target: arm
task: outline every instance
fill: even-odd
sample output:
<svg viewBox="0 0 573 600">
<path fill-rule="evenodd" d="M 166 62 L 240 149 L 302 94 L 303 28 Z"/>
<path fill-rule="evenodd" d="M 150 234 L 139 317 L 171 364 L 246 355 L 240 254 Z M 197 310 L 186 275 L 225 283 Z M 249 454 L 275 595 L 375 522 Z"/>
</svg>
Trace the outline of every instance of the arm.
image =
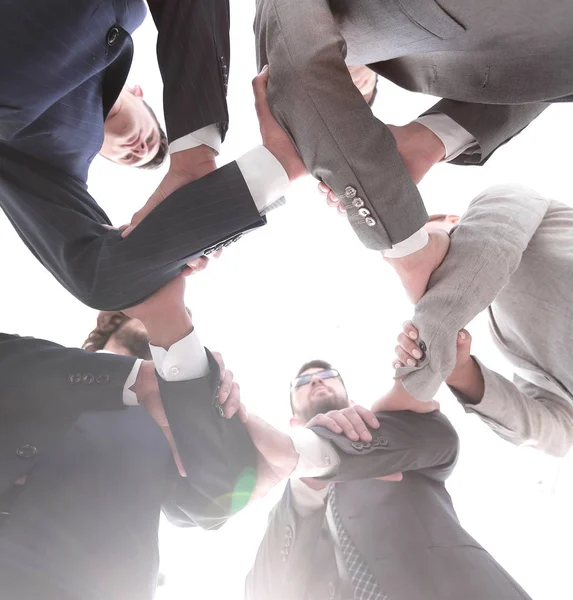
<svg viewBox="0 0 573 600">
<path fill-rule="evenodd" d="M 343 434 L 335 434 L 323 427 L 312 428 L 316 434 L 332 443 L 340 458 L 340 463 L 335 474 L 327 478 L 333 481 L 345 481 L 383 477 L 399 472 L 415 471 L 428 477 L 441 481 L 445 480 L 452 471 L 457 459 L 459 442 L 457 434 L 447 419 L 440 413 L 436 411 L 424 414 L 408 411 L 376 412 L 380 427 L 370 430 L 373 439 L 372 443 L 352 442 Z"/>
<path fill-rule="evenodd" d="M 472 135 L 477 142 L 478 146 L 473 146 L 450 161 L 455 164 L 466 165 L 483 165 L 498 147 L 506 143 L 526 127 L 551 104 L 545 103 L 536 103 L 520 105 L 495 105 L 466 103 L 452 100 L 441 100 L 423 115 L 427 115 L 440 113 L 447 115 Z"/>
<path fill-rule="evenodd" d="M 69 349 L 48 341 L 12 335 L 0 334 L 0 408 L 4 411 L 57 411 L 72 406 L 83 411 L 123 409 L 124 386 L 135 362 L 135 358 L 108 354 L 97 354 L 77 349 Z M 50 403 L 45 402 L 46 397 L 50 397 Z"/>
<path fill-rule="evenodd" d="M 384 124 L 375 118 L 361 94 L 354 85 L 345 63 L 345 43 L 338 30 L 327 0 L 315 0 L 293 4 L 276 0 L 258 0 L 255 28 L 259 66 L 268 63 L 270 68 L 269 101 L 275 116 L 292 137 L 307 167 L 315 177 L 322 180 L 339 196 L 343 195 L 347 186 L 353 186 L 376 222 L 373 226 L 369 226 L 349 197 L 343 199 L 349 221 L 362 241 L 369 248 L 382 249 L 407 238 L 425 224 L 427 215 L 418 192 L 397 150 L 393 135 Z M 407 222 L 404 218 L 405 214 L 412 216 Z"/>
<path fill-rule="evenodd" d="M 450 249 L 443 262 L 431 277 L 429 289 L 417 304 L 413 321 L 425 346 L 425 355 L 416 367 L 401 367 L 396 371 L 408 393 L 421 400 L 430 400 L 454 367 L 456 358 L 456 339 L 459 331 L 480 312 L 489 306 L 520 264 L 522 255 L 543 219 L 549 206 L 549 201 L 532 191 L 525 188 L 502 186 L 487 190 L 473 201 L 458 227 L 452 232 Z"/>
<path fill-rule="evenodd" d="M 246 578 L 245 593 L 245 600 L 267 600 L 271 598 L 278 600 L 302 600 L 308 596 L 309 583 L 316 574 L 313 561 L 308 558 L 314 556 L 313 548 L 317 548 L 325 515 L 325 500 L 320 507 L 302 516 L 297 509 L 294 486 L 303 484 L 297 481 L 288 484 L 280 501 L 271 512 L 266 532 L 260 546 L 253 566 Z"/>
<path fill-rule="evenodd" d="M 235 239 L 242 233 L 264 225 L 265 221 L 260 215 L 237 163 L 232 163 L 197 181 L 183 186 L 153 210 L 127 238 L 122 239 L 120 232 L 106 229 L 103 225 L 111 225 L 108 217 L 89 194 L 83 184 L 3 145 L 0 149 L 0 200 L 3 209 L 25 243 L 42 263 L 70 293 L 89 306 L 104 310 L 122 309 L 140 302 L 176 276 L 188 261 L 214 245 Z"/>
<path fill-rule="evenodd" d="M 486 367 L 478 360 L 470 357 L 469 361 L 458 367 L 447 380 L 450 389 L 468 413 L 475 413 L 500 437 L 517 445 L 529 445 L 555 456 L 563 457 L 573 445 L 573 406 L 562 397 L 540 388 L 515 375 L 513 383 Z"/>
</svg>

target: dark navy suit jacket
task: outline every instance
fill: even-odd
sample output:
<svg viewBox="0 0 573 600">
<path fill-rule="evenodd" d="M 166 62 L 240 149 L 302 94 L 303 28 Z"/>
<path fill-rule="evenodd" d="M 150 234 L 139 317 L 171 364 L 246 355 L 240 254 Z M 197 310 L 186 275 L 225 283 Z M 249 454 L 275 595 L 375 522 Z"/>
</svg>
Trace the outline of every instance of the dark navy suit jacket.
<svg viewBox="0 0 573 600">
<path fill-rule="evenodd" d="M 123 407 L 123 387 L 134 362 L 133 358 L 67 349 L 47 341 L 0 334 L 0 495 L 26 473 L 26 483 L 0 528 L 0 597 L 12 600 L 151 600 L 155 591 L 158 566 L 157 532 L 162 509 L 174 524 L 218 529 L 248 499 L 256 463 L 255 450 L 242 423 L 235 417 L 230 420 L 220 417 L 217 407 L 219 373 L 217 364 L 210 355 L 211 374 L 201 379 L 175 383 L 160 382 L 160 390 L 167 416 L 188 477 L 180 477 L 161 429 L 142 407 Z"/>
<path fill-rule="evenodd" d="M 124 241 L 117 231 L 108 231 L 109 219 L 88 192 L 86 184 L 89 165 L 102 146 L 104 121 L 124 84 L 131 65 L 133 46 L 130 34 L 141 24 L 147 11 L 143 0 L 4 0 L 0 10 L 0 204 L 22 238 L 35 255 L 71 293 L 90 306 L 101 309 L 119 309 L 138 303 L 176 275 L 188 260 L 264 224 L 235 162 L 171 195 Z M 217 124 L 223 138 L 228 126 L 226 91 L 229 56 L 229 0 L 151 0 L 147 1 L 158 30 L 158 60 L 164 84 L 165 117 L 170 141 L 212 124 Z"/>
</svg>

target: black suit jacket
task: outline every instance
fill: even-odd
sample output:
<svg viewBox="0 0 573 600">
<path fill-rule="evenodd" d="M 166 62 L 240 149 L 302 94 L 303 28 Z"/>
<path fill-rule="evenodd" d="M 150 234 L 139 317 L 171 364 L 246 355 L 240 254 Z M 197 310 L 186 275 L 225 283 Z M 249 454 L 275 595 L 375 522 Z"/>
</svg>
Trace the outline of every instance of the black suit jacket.
<svg viewBox="0 0 573 600">
<path fill-rule="evenodd" d="M 352 442 L 323 428 L 313 428 L 316 433 L 331 441 L 341 460 L 334 487 L 337 507 L 343 526 L 380 586 L 385 600 L 525 600 L 530 597 L 461 526 L 444 483 L 454 468 L 458 452 L 458 436 L 448 420 L 441 413 L 421 414 L 404 411 L 377 414 L 381 428 L 372 431 L 373 443 Z M 335 555 L 335 546 L 326 521 L 324 508 L 303 517 L 296 510 L 289 485 L 271 515 L 267 530 L 246 583 L 246 600 L 347 600 L 353 596 L 349 585 L 340 577 Z M 398 483 L 375 480 L 398 471 L 403 472 L 403 481 Z"/>
<path fill-rule="evenodd" d="M 169 422 L 188 476 L 184 479 L 179 475 L 164 434 L 142 407 L 123 407 L 123 387 L 133 364 L 133 358 L 71 350 L 43 340 L 4 335 L 0 337 L 0 492 L 6 490 L 24 473 L 28 479 L 0 530 L 0 596 L 12 600 L 46 599 L 51 600 L 143 600 L 154 596 L 158 564 L 157 533 L 161 509 L 177 525 L 217 529 L 248 500 L 256 455 L 245 428 L 235 416 L 231 421 L 220 417 L 217 407 L 219 372 L 215 361 L 210 357 L 211 373 L 203 379 L 174 383 L 160 382 L 160 390 Z"/>
<path fill-rule="evenodd" d="M 36 256 L 73 295 L 97 309 L 118 309 L 138 303 L 176 275 L 187 261 L 264 224 L 235 162 L 171 195 L 130 237 L 123 241 L 118 232 L 105 229 L 111 222 L 87 191 L 87 174 L 91 162 L 102 146 L 104 121 L 125 82 L 133 55 L 132 33 L 145 17 L 145 5 L 142 0 L 77 0 L 7 0 L 0 9 L 0 204 L 19 234 Z M 149 6 L 158 29 L 158 60 L 164 83 L 164 103 L 168 135 L 171 141 L 210 124 L 217 124 L 224 138 L 228 123 L 226 92 L 229 58 L 229 8 L 227 0 L 150 0 Z"/>
</svg>

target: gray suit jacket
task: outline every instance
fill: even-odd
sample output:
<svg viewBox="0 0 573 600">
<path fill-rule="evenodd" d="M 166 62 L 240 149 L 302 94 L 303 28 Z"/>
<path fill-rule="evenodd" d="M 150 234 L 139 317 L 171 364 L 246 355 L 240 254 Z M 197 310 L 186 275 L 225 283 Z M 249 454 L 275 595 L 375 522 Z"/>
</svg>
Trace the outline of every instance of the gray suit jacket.
<svg viewBox="0 0 573 600">
<path fill-rule="evenodd" d="M 353 443 L 322 428 L 314 428 L 317 433 L 332 442 L 341 459 L 335 486 L 337 508 L 344 527 L 375 577 L 388 600 L 522 600 L 529 597 L 476 541 L 460 525 L 444 482 L 454 468 L 458 452 L 458 436 L 448 421 L 440 412 L 424 415 L 403 411 L 376 414 L 382 427 L 373 432 L 373 444 Z M 272 512 L 267 530 L 246 583 L 246 600 L 316 600 L 329 599 L 348 600 L 351 596 L 338 574 L 332 537 L 325 521 L 325 507 L 303 518 L 294 506 L 291 490 L 288 486 L 282 499 Z M 372 479 L 403 470 L 403 482 L 393 483 Z"/>
<path fill-rule="evenodd" d="M 474 200 L 451 236 L 451 246 L 445 260 L 431 278 L 429 289 L 417 305 L 413 321 L 420 331 L 420 339 L 427 345 L 427 352 L 418 367 L 397 369 L 406 388 L 416 397 L 426 400 L 431 399 L 455 365 L 456 333 L 481 311 L 488 309 L 494 341 L 516 369 L 513 383 L 479 363 L 485 380 L 485 395 L 480 404 L 468 405 L 462 395 L 457 394 L 467 411 L 477 413 L 502 437 L 518 444 L 531 444 L 554 455 L 563 456 L 573 444 L 573 356 L 570 348 L 573 331 L 571 296 L 573 289 L 573 208 L 545 198 L 531 190 L 517 186 L 499 186 L 487 190 Z"/>
<path fill-rule="evenodd" d="M 568 0 L 522 0 L 517 4 L 493 1 L 449 0 L 368 0 L 257 0 L 256 28 L 258 65 L 270 64 L 269 99 L 274 114 L 290 134 L 309 170 L 342 197 L 349 186 L 357 191 L 358 201 L 351 190 L 343 200 L 350 223 L 367 248 L 383 249 L 410 236 L 425 223 L 427 216 L 417 189 L 404 166 L 389 129 L 374 117 L 349 75 L 345 64 L 367 64 L 380 74 L 407 89 L 444 98 L 428 112 L 441 112 L 452 118 L 474 136 L 478 143 L 455 160 L 459 164 L 483 164 L 495 149 L 516 135 L 547 107 L 549 102 L 570 100 L 573 93 L 573 4 Z"/>
</svg>

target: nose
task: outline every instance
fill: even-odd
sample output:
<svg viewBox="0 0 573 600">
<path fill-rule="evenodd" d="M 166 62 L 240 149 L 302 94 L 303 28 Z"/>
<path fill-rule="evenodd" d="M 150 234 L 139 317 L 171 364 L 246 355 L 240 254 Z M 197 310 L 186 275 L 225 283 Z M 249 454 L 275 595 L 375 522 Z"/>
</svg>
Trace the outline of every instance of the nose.
<svg viewBox="0 0 573 600">
<path fill-rule="evenodd" d="M 313 375 L 310 382 L 311 386 L 321 385 L 325 385 L 323 379 L 317 375 Z"/>
<path fill-rule="evenodd" d="M 140 158 L 146 155 L 148 150 L 147 145 L 145 141 L 141 141 L 138 145 L 133 147 L 132 152 L 133 153 Z"/>
</svg>

